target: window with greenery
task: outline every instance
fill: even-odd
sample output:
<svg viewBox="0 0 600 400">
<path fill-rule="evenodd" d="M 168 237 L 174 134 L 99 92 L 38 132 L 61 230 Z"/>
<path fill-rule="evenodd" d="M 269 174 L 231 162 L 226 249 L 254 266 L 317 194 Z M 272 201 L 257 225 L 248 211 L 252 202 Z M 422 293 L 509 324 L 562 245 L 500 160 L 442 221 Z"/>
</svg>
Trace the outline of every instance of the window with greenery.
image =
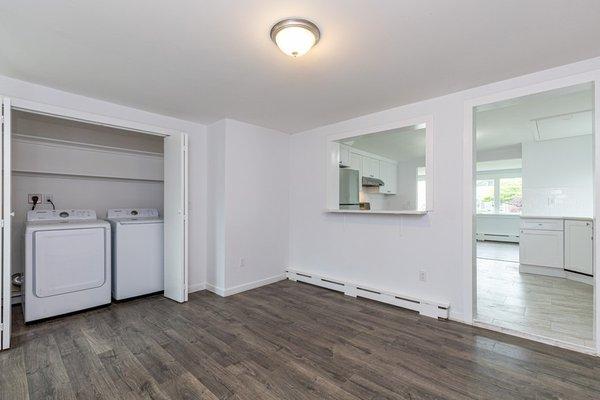
<svg viewBox="0 0 600 400">
<path fill-rule="evenodd" d="M 504 214 L 520 214 L 522 207 L 522 177 L 516 177 L 512 178 L 499 178 L 499 195 L 500 199 L 499 208 L 499 213 Z"/>
<path fill-rule="evenodd" d="M 509 176 L 487 177 L 484 179 L 477 179 L 476 184 L 476 212 L 480 214 L 520 214 L 522 207 L 522 178 L 519 176 Z"/>
<path fill-rule="evenodd" d="M 495 213 L 495 183 L 493 179 L 482 179 L 476 181 L 476 205 L 477 213 Z"/>
</svg>

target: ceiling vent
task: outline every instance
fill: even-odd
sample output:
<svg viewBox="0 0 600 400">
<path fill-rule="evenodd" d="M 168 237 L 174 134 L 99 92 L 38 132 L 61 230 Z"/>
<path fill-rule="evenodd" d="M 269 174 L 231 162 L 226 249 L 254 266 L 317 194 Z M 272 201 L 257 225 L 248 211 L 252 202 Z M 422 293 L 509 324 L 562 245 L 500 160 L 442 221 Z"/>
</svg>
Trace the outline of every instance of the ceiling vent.
<svg viewBox="0 0 600 400">
<path fill-rule="evenodd" d="M 593 114 L 592 110 L 585 110 L 583 111 L 540 118 L 532 120 L 532 124 L 534 140 L 541 141 L 572 137 L 585 135 L 589 135 L 593 133 Z"/>
</svg>

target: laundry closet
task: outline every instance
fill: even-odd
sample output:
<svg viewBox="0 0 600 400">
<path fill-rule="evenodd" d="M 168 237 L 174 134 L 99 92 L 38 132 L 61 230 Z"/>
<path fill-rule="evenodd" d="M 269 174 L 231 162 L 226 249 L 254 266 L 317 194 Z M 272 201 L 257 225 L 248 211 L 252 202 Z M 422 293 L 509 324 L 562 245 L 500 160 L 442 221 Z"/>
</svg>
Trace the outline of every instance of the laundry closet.
<svg viewBox="0 0 600 400">
<path fill-rule="evenodd" d="M 0 161 L 1 169 L 0 202 L 0 267 L 0 349 L 10 349 L 13 323 L 34 322 L 142 296 L 155 293 L 180 303 L 188 300 L 188 138 L 186 133 L 168 128 L 21 99 L 0 97 L 1 110 Z"/>
<path fill-rule="evenodd" d="M 26 322 L 107 304 L 113 299 L 122 300 L 163 290 L 163 212 L 164 208 L 163 159 L 164 137 L 22 111 L 13 111 L 11 145 L 11 200 L 13 213 L 11 249 L 12 255 L 12 301 L 23 304 Z"/>
</svg>

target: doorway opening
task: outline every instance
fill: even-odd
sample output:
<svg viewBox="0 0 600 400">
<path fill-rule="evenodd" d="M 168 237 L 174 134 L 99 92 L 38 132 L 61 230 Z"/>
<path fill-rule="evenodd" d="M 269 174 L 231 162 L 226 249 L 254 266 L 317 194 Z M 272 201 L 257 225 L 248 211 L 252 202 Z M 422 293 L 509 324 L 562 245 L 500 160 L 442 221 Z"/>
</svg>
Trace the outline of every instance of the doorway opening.
<svg viewBox="0 0 600 400">
<path fill-rule="evenodd" d="M 475 244 L 474 319 L 475 323 L 555 343 L 593 350 L 595 346 L 594 335 L 594 120 L 594 83 L 585 83 L 477 106 L 473 110 L 475 138 L 475 176 L 472 183 L 475 200 L 475 219 L 474 228 Z"/>
</svg>

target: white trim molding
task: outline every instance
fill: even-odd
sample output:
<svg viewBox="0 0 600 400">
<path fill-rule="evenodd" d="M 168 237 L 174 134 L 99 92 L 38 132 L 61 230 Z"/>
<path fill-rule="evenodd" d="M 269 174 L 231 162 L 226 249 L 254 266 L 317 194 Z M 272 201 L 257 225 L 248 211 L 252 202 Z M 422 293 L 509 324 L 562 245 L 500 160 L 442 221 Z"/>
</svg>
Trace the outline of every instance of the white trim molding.
<svg viewBox="0 0 600 400">
<path fill-rule="evenodd" d="M 239 285 L 228 288 L 224 288 L 218 287 L 209 283 L 206 283 L 206 289 L 222 297 L 226 297 L 257 288 L 278 282 L 287 279 L 287 274 L 279 274 L 274 276 Z"/>
<path fill-rule="evenodd" d="M 289 280 L 302 282 L 341 292 L 351 297 L 361 297 L 404 308 L 416 311 L 423 315 L 434 318 L 448 319 L 450 315 L 450 304 L 446 302 L 416 297 L 369 286 L 336 278 L 299 270 L 291 268 L 287 268 L 286 273 Z"/>
</svg>

